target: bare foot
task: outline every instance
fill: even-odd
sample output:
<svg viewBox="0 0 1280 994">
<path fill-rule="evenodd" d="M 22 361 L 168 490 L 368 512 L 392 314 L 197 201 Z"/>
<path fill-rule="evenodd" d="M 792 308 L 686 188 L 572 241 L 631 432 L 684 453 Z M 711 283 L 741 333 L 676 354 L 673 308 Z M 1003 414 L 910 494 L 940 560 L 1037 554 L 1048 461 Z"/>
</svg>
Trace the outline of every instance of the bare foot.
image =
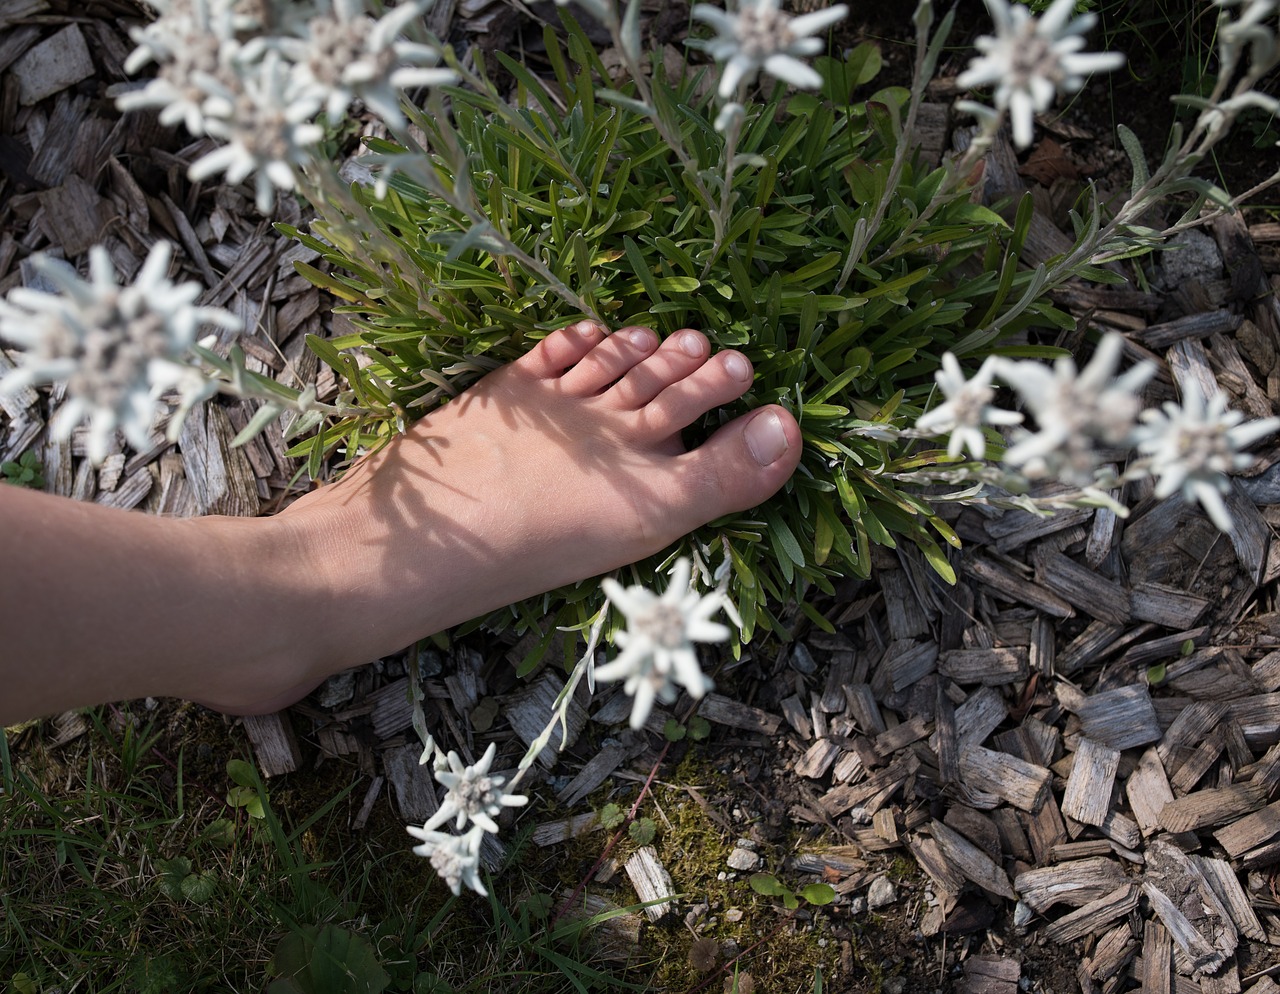
<svg viewBox="0 0 1280 994">
<path fill-rule="evenodd" d="M 753 411 L 725 425 L 695 450 L 685 451 L 680 432 L 710 410 L 740 397 L 752 383 L 752 366 L 742 354 L 728 350 L 711 357 L 707 338 L 697 331 L 683 330 L 662 342 L 647 328 L 626 328 L 610 336 L 591 322 L 582 322 L 549 335 L 523 358 L 491 374 L 380 451 L 361 460 L 341 481 L 303 497 L 276 520 L 291 525 L 327 598 L 316 605 L 315 645 L 300 648 L 310 660 L 300 672 L 256 673 L 251 686 L 238 682 L 218 699 L 223 710 L 273 710 L 300 697 L 331 672 L 387 654 L 431 633 L 556 587 L 600 574 L 651 555 L 711 519 L 755 506 L 776 492 L 793 473 L 801 454 L 801 432 L 790 414 L 776 405 Z"/>
</svg>

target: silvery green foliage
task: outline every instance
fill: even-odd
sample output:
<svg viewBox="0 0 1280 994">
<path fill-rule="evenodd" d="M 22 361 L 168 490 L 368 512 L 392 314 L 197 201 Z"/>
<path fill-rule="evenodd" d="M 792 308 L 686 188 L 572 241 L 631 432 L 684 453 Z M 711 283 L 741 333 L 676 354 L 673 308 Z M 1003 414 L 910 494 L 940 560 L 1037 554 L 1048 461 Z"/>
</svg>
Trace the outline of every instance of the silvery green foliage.
<svg viewBox="0 0 1280 994">
<path fill-rule="evenodd" d="M 223 172 L 233 185 L 254 175 L 256 205 L 264 214 L 270 210 L 276 190 L 293 190 L 303 169 L 315 160 L 315 151 L 325 132 L 314 120 L 322 110 L 336 121 L 358 98 L 395 129 L 406 123 L 398 101 L 404 88 L 441 85 L 457 78 L 451 70 L 436 68 L 441 55 L 436 46 L 411 42 L 400 36 L 430 5 L 430 0 L 405 3 L 374 20 L 362 0 L 320 0 L 321 6 L 308 12 L 293 5 L 279 5 L 268 26 L 240 12 L 234 0 L 154 0 L 159 16 L 151 24 L 130 33 L 138 46 L 125 63 L 131 73 L 152 61 L 160 66 L 154 81 L 117 99 L 122 111 L 158 106 L 163 124 L 183 123 L 193 135 L 210 135 L 225 144 L 193 163 L 189 175 L 195 181 Z"/>
<path fill-rule="evenodd" d="M 1029 481 L 1050 478 L 1079 487 L 1081 501 L 1103 501 L 1102 488 L 1154 476 L 1156 498 L 1164 499 L 1178 492 L 1190 503 L 1199 503 L 1219 529 L 1230 532 L 1234 525 L 1222 497 L 1229 489 L 1228 475 L 1248 467 L 1254 460 L 1242 450 L 1280 429 L 1280 418 L 1270 417 L 1243 424 L 1243 413 L 1229 409 L 1220 391 L 1205 399 L 1194 380 L 1183 384 L 1183 403 L 1166 402 L 1161 409 L 1143 409 L 1139 391 L 1155 372 L 1151 364 L 1139 363 L 1118 375 L 1123 338 L 1109 333 L 1100 341 L 1090 362 L 1081 371 L 1070 358 L 1059 358 L 1052 367 L 1040 362 L 997 360 L 964 385 L 953 385 L 948 401 L 918 419 L 915 428 L 925 435 L 952 432 L 951 456 L 960 454 L 954 433 L 964 431 L 966 448 L 971 434 L 984 426 L 1006 426 L 1009 412 L 985 405 L 992 373 L 1011 388 L 1034 417 L 1037 431 L 1011 428 L 1011 445 L 1002 455 L 1003 464 L 1018 472 L 997 477 L 976 466 L 946 477 L 949 482 L 995 482 L 1024 489 Z M 1118 477 L 1107 461 L 1117 451 L 1135 454 Z M 941 417 L 955 395 L 967 398 L 964 418 L 952 410 Z M 1057 496 L 1053 506 L 1069 506 L 1071 499 Z M 965 499 L 984 500 L 977 491 Z"/>
<path fill-rule="evenodd" d="M 167 278 L 172 245 L 157 241 L 133 283 L 121 286 L 105 247 L 95 246 L 90 253 L 89 280 L 81 279 L 67 263 L 41 256 L 35 260 L 41 274 L 58 288 L 58 294 L 17 287 L 0 304 L 0 337 L 20 349 L 17 369 L 0 381 L 0 390 L 13 391 L 32 385 L 66 381 L 67 397 L 52 421 L 54 436 L 65 439 L 80 422 L 89 421 L 88 454 L 95 464 L 107 456 L 113 434 L 118 427 L 136 449 L 148 449 L 159 395 L 173 388 L 181 393 L 183 411 L 216 392 L 193 362 L 192 350 L 203 325 L 238 330 L 240 321 L 222 309 L 195 306 L 203 288 L 193 282 L 174 284 Z M 169 434 L 174 439 L 183 419 L 179 415 L 170 420 Z"/>
<path fill-rule="evenodd" d="M 601 581 L 606 598 L 626 618 L 626 629 L 614 634 L 614 642 L 622 650 L 614 661 L 595 669 L 595 679 L 605 682 L 624 681 L 624 691 L 634 699 L 630 723 L 635 730 L 644 726 L 656 698 L 668 704 L 676 701 L 676 684 L 684 687 L 695 700 L 703 697 L 713 685 L 699 667 L 694 642 L 724 642 L 731 636 L 729 628 L 708 619 L 725 605 L 721 591 L 701 596 L 690 584 L 692 571 L 691 561 L 683 557 L 676 562 L 666 591 L 660 596 L 639 584 L 624 588 L 608 576 Z"/>
<path fill-rule="evenodd" d="M 848 6 L 840 4 L 800 16 L 793 16 L 780 11 L 780 0 L 740 0 L 735 13 L 704 3 L 695 4 L 691 11 L 693 17 L 711 25 L 719 34 L 711 40 L 690 42 L 691 46 L 703 48 L 722 66 L 717 92 L 722 99 L 729 100 L 743 87 L 752 83 L 761 70 L 797 88 L 814 90 L 822 84 L 822 76 L 800 59 L 818 54 L 825 48 L 825 41 L 817 35 L 848 15 Z"/>
<path fill-rule="evenodd" d="M 1000 0 L 984 0 L 996 26 L 996 36 L 981 36 L 974 42 L 980 53 L 957 79 L 957 84 L 964 89 L 994 85 L 994 103 L 997 111 L 1010 117 L 1015 145 L 1029 147 L 1033 138 L 1035 113 L 1049 110 L 1058 94 L 1077 92 L 1091 73 L 1119 69 L 1125 58 L 1119 53 L 1085 53 L 1083 35 L 1097 20 L 1092 13 L 1072 18 L 1076 0 L 1057 0 L 1039 17 L 1033 17 L 1025 6 Z"/>
</svg>

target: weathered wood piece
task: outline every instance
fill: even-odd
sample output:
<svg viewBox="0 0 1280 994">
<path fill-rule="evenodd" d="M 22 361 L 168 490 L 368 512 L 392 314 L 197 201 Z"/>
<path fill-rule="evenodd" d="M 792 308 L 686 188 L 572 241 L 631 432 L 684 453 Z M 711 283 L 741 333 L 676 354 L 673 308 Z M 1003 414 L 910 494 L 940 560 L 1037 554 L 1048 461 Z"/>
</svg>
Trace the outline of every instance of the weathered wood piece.
<svg viewBox="0 0 1280 994">
<path fill-rule="evenodd" d="M 1161 811 L 1160 820 L 1166 830 L 1175 833 L 1193 831 L 1231 821 L 1258 810 L 1266 802 L 1267 786 L 1246 782 L 1219 788 L 1208 788 L 1167 803 Z"/>
<path fill-rule="evenodd" d="M 1017 875 L 1014 881 L 1014 887 L 1023 902 L 1035 912 L 1042 913 L 1059 902 L 1075 907 L 1081 907 L 1113 893 L 1126 879 L 1122 867 L 1115 859 L 1098 856 L 1028 870 Z"/>
<path fill-rule="evenodd" d="M 990 558 L 975 555 L 964 559 L 962 567 L 967 573 L 999 594 L 1013 601 L 1028 604 L 1054 617 L 1066 619 L 1075 616 L 1074 608 L 1058 595 L 998 564 Z"/>
<path fill-rule="evenodd" d="M 439 804 L 431 765 L 419 763 L 421 750 L 415 743 L 384 750 L 382 757 L 384 770 L 393 787 L 402 818 L 409 823 L 423 824 L 438 810 Z"/>
<path fill-rule="evenodd" d="M 1061 807 L 1064 815 L 1084 824 L 1100 826 L 1110 813 L 1112 793 L 1121 755 L 1118 750 L 1083 737 L 1079 743 Z"/>
<path fill-rule="evenodd" d="M 936 819 L 931 822 L 930 830 L 942 853 L 963 876 L 983 889 L 1011 900 L 1017 900 L 1017 896 L 1005 873 L 992 858 L 959 833 Z"/>
<path fill-rule="evenodd" d="M 658 859 L 656 849 L 651 846 L 642 846 L 625 863 L 625 869 L 640 902 L 648 904 L 643 910 L 652 922 L 656 922 L 671 909 L 671 900 L 677 893 L 670 875 Z"/>
<path fill-rule="evenodd" d="M 358 831 L 364 828 L 372 814 L 373 808 L 387 779 L 381 775 L 377 775 L 372 779 L 359 808 L 352 822 L 352 827 Z"/>
<path fill-rule="evenodd" d="M 781 717 L 736 701 L 722 695 L 711 693 L 703 697 L 698 714 L 707 720 L 719 724 L 769 736 L 773 735 L 781 723 Z"/>
<path fill-rule="evenodd" d="M 1267 935 L 1235 873 L 1227 862 L 1219 859 L 1193 855 L 1188 856 L 1192 865 L 1196 868 L 1219 901 L 1225 912 L 1240 933 L 1251 939 L 1261 942 L 1267 941 Z"/>
<path fill-rule="evenodd" d="M 1168 931 L 1174 943 L 1189 959 L 1194 969 L 1213 974 L 1226 958 L 1219 950 L 1214 948 L 1191 923 L 1171 898 L 1149 880 L 1144 880 L 1140 889 L 1150 904 L 1152 910 Z"/>
<path fill-rule="evenodd" d="M 532 832 L 531 839 L 535 845 L 542 847 L 562 843 L 590 831 L 601 828 L 596 812 L 588 812 L 556 821 L 540 824 Z"/>
<path fill-rule="evenodd" d="M 13 64 L 10 70 L 19 82 L 19 104 L 28 106 L 69 87 L 92 75 L 95 69 L 80 25 L 73 23 L 31 48 Z"/>
<path fill-rule="evenodd" d="M 241 719 L 247 735 L 253 747 L 254 754 L 264 778 L 295 771 L 301 763 L 301 751 L 287 714 L 279 713 L 263 715 L 246 715 Z"/>
<path fill-rule="evenodd" d="M 1235 331 L 1243 318 L 1224 308 L 1216 311 L 1189 315 L 1149 326 L 1132 334 L 1133 339 L 1154 350 L 1166 349 L 1178 342 L 1191 338 L 1204 338 L 1215 333 Z"/>
<path fill-rule="evenodd" d="M 565 684 L 549 669 L 530 685 L 506 696 L 502 705 L 502 710 L 517 737 L 528 746 L 532 746 L 546 727 L 548 716 L 554 713 L 555 701 Z M 556 761 L 557 750 L 574 745 L 586 724 L 588 717 L 586 710 L 576 698 L 568 701 L 564 726 L 558 724 L 549 741 L 538 754 L 537 761 L 550 768 Z"/>
<path fill-rule="evenodd" d="M 1034 558 L 1036 581 L 1088 616 L 1112 625 L 1126 625 L 1130 617 L 1129 593 L 1124 587 L 1060 553 L 1042 548 L 1037 550 Z"/>
<path fill-rule="evenodd" d="M 627 755 L 626 748 L 616 745 L 606 745 L 581 768 L 575 777 L 556 794 L 557 800 L 566 805 L 571 806 L 579 802 L 606 780 L 621 764 Z"/>
<path fill-rule="evenodd" d="M 961 685 L 980 684 L 987 686 L 1001 686 L 1025 680 L 1029 676 L 1028 649 L 1024 646 L 1005 648 L 981 648 L 949 650 L 938 657 L 938 669 L 941 674 Z"/>
<path fill-rule="evenodd" d="M 1043 933 L 1047 941 L 1058 943 L 1071 942 L 1098 931 L 1117 918 L 1126 915 L 1137 906 L 1141 892 L 1135 883 L 1126 882 L 1111 893 L 1084 906 L 1049 925 Z"/>
<path fill-rule="evenodd" d="M 1162 733 L 1148 689 L 1145 685 L 1138 684 L 1092 694 L 1086 698 L 1077 711 L 1085 735 L 1094 741 L 1120 751 L 1160 740 Z"/>
<path fill-rule="evenodd" d="M 1231 858 L 1237 858 L 1274 840 L 1280 832 L 1280 801 L 1277 801 L 1212 834 Z"/>
<path fill-rule="evenodd" d="M 1016 960 L 994 956 L 972 956 L 964 962 L 964 975 L 955 987 L 957 994 L 1016 994 L 1021 976 L 1021 968 Z"/>
<path fill-rule="evenodd" d="M 991 687 L 983 686 L 966 698 L 954 711 L 954 726 L 957 747 L 962 750 L 970 746 L 977 746 L 984 742 L 1008 714 L 1008 707 L 999 691 Z M 928 743 L 936 752 L 938 748 L 938 734 L 936 730 Z"/>
<path fill-rule="evenodd" d="M 995 796 L 1024 811 L 1033 812 L 1041 807 L 1049 793 L 1052 775 L 1048 769 L 1027 762 L 1007 753 L 998 752 L 979 746 L 970 746 L 960 749 L 959 762 L 961 777 L 968 786 Z"/>
<path fill-rule="evenodd" d="M 1144 924 L 1142 987 L 1143 994 L 1173 994 L 1174 984 L 1172 940 L 1165 926 L 1157 919 L 1148 919 Z"/>
</svg>

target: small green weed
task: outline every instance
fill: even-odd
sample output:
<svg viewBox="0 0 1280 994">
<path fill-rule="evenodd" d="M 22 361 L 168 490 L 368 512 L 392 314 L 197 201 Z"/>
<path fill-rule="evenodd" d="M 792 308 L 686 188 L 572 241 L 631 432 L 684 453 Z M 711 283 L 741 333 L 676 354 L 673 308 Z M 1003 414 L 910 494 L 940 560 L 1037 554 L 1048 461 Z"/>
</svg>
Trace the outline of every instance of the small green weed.
<svg viewBox="0 0 1280 994">
<path fill-rule="evenodd" d="M 5 482 L 34 489 L 42 489 L 45 485 L 45 480 L 43 476 L 43 467 L 33 450 L 27 450 L 21 454 L 17 460 L 6 461 L 0 464 L 0 473 L 3 473 Z"/>
</svg>

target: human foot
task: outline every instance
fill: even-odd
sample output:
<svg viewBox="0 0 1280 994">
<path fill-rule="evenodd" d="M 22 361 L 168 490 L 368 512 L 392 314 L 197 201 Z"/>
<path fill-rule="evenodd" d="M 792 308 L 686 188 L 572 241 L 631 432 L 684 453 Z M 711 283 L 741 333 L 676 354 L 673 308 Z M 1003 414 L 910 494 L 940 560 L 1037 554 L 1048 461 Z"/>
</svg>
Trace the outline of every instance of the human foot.
<svg viewBox="0 0 1280 994">
<path fill-rule="evenodd" d="M 752 383 L 752 365 L 738 352 L 711 354 L 705 335 L 686 329 L 661 342 L 649 328 L 627 328 L 610 335 L 588 321 L 552 333 L 519 361 L 494 372 L 353 468 L 341 481 L 304 496 L 276 520 L 294 528 L 323 594 L 315 618 L 336 620 L 316 627 L 304 677 L 277 681 L 258 671 L 251 685 L 237 684 L 224 709 L 270 710 L 294 700 L 331 672 L 392 652 L 423 636 L 549 589 L 603 573 L 652 554 L 711 519 L 755 506 L 778 490 L 793 472 L 801 455 L 800 429 L 789 413 L 776 405 L 751 412 L 723 426 L 695 450 L 685 451 L 680 432 L 708 411 L 740 397 Z"/>
</svg>

